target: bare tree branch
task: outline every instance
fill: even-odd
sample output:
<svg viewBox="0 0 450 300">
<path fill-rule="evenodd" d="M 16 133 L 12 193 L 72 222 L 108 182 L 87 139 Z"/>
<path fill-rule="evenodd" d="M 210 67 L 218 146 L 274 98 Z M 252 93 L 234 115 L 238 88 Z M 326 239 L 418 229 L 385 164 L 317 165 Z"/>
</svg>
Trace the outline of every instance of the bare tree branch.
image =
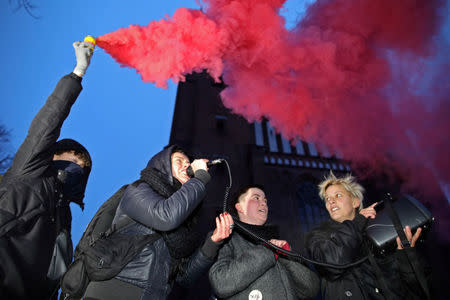
<svg viewBox="0 0 450 300">
<path fill-rule="evenodd" d="M 3 174 L 11 165 L 13 157 L 6 149 L 5 151 L 5 145 L 9 143 L 10 141 L 10 131 L 7 130 L 4 126 L 0 124 L 0 174 Z"/>
<path fill-rule="evenodd" d="M 31 0 L 8 0 L 10 5 L 15 5 L 15 8 L 13 8 L 14 12 L 16 12 L 22 8 L 31 16 L 36 19 L 38 19 L 40 18 L 36 15 L 35 15 L 33 11 L 37 6 L 36 6 L 29 1 Z"/>
</svg>

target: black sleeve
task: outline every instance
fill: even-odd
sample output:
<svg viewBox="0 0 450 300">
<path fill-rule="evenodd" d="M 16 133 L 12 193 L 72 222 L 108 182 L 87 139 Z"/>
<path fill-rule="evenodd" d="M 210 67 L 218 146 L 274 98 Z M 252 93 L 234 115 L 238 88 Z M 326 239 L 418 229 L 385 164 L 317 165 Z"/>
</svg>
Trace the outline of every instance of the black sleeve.
<svg viewBox="0 0 450 300">
<path fill-rule="evenodd" d="M 196 178 L 192 178 L 187 182 L 167 199 L 158 194 L 146 183 L 142 183 L 137 186 L 129 185 L 120 203 L 120 209 L 132 219 L 149 227 L 161 231 L 167 231 L 175 229 L 188 217 L 201 201 L 204 197 L 206 193 L 206 188 L 204 183 L 200 180 Z"/>
<path fill-rule="evenodd" d="M 202 275 L 206 273 L 214 262 L 215 257 L 217 254 L 220 244 L 218 243 L 214 243 L 211 239 L 212 232 L 208 233 L 208 234 L 202 247 L 200 248 L 192 255 L 187 263 L 186 270 L 183 274 L 179 274 L 176 280 L 179 285 L 186 287 L 191 287 Z"/>
<path fill-rule="evenodd" d="M 3 179 L 7 180 L 12 177 L 26 175 L 38 175 L 43 173 L 52 159 L 52 147 L 59 137 L 61 128 L 70 111 L 71 107 L 77 98 L 82 89 L 81 82 L 81 78 L 72 73 L 63 77 L 58 83 L 55 89 L 33 120 L 30 127 L 26 138 L 20 147 L 16 154 L 11 167 L 5 174 Z"/>
</svg>

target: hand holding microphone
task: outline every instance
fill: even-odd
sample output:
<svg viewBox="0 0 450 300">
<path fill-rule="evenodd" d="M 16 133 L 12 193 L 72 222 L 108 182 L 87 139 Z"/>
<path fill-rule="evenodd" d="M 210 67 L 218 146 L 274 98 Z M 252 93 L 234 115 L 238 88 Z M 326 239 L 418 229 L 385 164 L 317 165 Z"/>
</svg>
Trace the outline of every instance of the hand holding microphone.
<svg viewBox="0 0 450 300">
<path fill-rule="evenodd" d="M 206 168 L 204 168 L 203 164 L 201 163 L 198 164 L 197 167 L 198 165 L 201 169 L 206 169 L 204 170 L 208 171 L 211 166 L 214 165 L 221 163 L 225 160 L 223 159 L 208 160 L 206 159 L 195 159 L 191 165 L 194 173 L 197 169 L 199 168 L 195 169 L 193 164 L 197 161 L 202 161 L 206 162 Z"/>
<path fill-rule="evenodd" d="M 206 171 L 208 171 L 208 167 L 207 164 L 208 160 L 206 159 L 195 159 L 191 164 L 189 168 L 187 169 L 191 168 L 192 169 L 192 173 L 195 173 L 197 170 L 202 169 Z"/>
<path fill-rule="evenodd" d="M 201 169 L 206 170 L 204 171 L 209 171 L 209 167 L 223 162 L 225 160 L 223 159 L 217 159 L 210 161 L 212 160 L 204 159 L 195 159 L 187 169 L 187 172 L 188 176 L 193 177 L 196 170 Z"/>
</svg>

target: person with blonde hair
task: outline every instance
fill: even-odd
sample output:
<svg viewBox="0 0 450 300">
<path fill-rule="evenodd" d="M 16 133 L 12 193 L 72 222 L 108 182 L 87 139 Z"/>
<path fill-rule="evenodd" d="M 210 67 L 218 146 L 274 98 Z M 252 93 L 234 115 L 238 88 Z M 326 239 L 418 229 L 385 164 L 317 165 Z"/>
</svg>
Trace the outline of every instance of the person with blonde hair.
<svg viewBox="0 0 450 300">
<path fill-rule="evenodd" d="M 356 199 L 360 200 L 359 202 L 358 211 L 362 211 L 363 205 L 362 201 L 365 190 L 359 183 L 357 183 L 355 178 L 350 174 L 348 174 L 343 177 L 337 178 L 332 172 L 318 185 L 319 189 L 319 195 L 322 200 L 326 201 L 326 190 L 331 186 L 335 185 L 339 185 L 345 189 L 352 197 L 355 201 Z"/>
<path fill-rule="evenodd" d="M 375 203 L 366 208 L 362 206 L 364 189 L 352 175 L 348 174 L 342 177 L 336 177 L 331 171 L 319 185 L 319 196 L 324 202 L 331 219 L 326 221 L 317 228 L 306 234 L 304 242 L 307 254 L 314 260 L 320 262 L 339 265 L 351 264 L 367 256 L 369 258 L 356 265 L 352 265 L 347 268 L 339 268 L 316 266 L 321 279 L 321 290 L 323 299 L 425 299 L 411 267 L 405 251 L 415 252 L 414 246 L 421 233 L 421 227 L 413 234 L 409 226 L 405 226 L 405 232 L 411 246 L 404 248 L 397 236 L 397 252 L 381 257 L 375 257 L 368 246 L 365 231 L 368 219 L 376 217 Z"/>
</svg>

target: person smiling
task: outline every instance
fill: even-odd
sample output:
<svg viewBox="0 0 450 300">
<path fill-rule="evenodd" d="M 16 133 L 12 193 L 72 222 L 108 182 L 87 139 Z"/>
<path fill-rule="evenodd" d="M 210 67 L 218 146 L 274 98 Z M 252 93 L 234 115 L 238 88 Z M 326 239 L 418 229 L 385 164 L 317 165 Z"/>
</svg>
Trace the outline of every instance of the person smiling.
<svg viewBox="0 0 450 300">
<path fill-rule="evenodd" d="M 381 257 L 374 257 L 369 248 L 365 236 L 365 230 L 368 218 L 376 218 L 375 203 L 366 208 L 362 208 L 364 189 L 351 174 L 338 178 L 331 172 L 319 185 L 319 195 L 324 202 L 331 219 L 325 222 L 319 227 L 305 235 L 304 243 L 307 253 L 311 259 L 320 262 L 342 265 L 353 263 L 365 256 L 369 256 L 374 259 L 365 260 L 360 264 L 344 269 L 316 266 L 321 278 L 322 299 L 424 299 L 420 286 L 415 277 L 405 252 L 409 251 L 413 253 L 415 244 L 421 233 L 420 227 L 414 235 L 408 225 L 404 228 L 411 247 L 404 248 L 397 236 L 397 252 Z"/>
<path fill-rule="evenodd" d="M 233 222 L 231 216 L 222 214 L 216 220 L 216 228 L 203 239 L 195 229 L 196 217 L 198 213 L 197 209 L 206 194 L 206 185 L 210 180 L 206 159 L 196 159 L 191 163 L 185 151 L 176 145 L 170 145 L 152 157 L 145 168 L 140 172 L 140 179 L 127 187 L 118 207 L 112 224 L 117 224 L 126 219 L 132 219 L 132 224 L 120 230 L 123 235 L 150 235 L 156 233 L 160 235 L 155 241 L 148 244 L 112 279 L 103 281 L 91 281 L 87 288 L 83 299 L 87 300 L 156 299 L 166 299 L 171 291 L 174 281 L 183 286 L 191 286 L 213 263 L 221 242 L 225 238 L 231 233 L 230 226 Z M 188 173 L 189 166 L 193 172 L 192 179 Z"/>
<path fill-rule="evenodd" d="M 319 287 L 319 280 L 316 274 L 299 262 L 294 262 L 279 254 L 274 252 L 268 247 L 238 232 L 234 231 L 230 240 L 220 249 L 217 261 L 211 268 L 209 272 L 209 279 L 214 292 L 220 299 L 253 299 L 257 300 L 266 299 L 296 299 L 312 298 L 317 294 Z M 279 240 L 277 227 L 265 224 L 268 216 L 268 210 L 267 199 L 263 187 L 258 185 L 250 185 L 242 187 L 235 198 L 234 207 L 239 217 L 239 224 L 269 241 L 276 246 L 289 250 L 289 244 L 284 240 Z"/>
</svg>

